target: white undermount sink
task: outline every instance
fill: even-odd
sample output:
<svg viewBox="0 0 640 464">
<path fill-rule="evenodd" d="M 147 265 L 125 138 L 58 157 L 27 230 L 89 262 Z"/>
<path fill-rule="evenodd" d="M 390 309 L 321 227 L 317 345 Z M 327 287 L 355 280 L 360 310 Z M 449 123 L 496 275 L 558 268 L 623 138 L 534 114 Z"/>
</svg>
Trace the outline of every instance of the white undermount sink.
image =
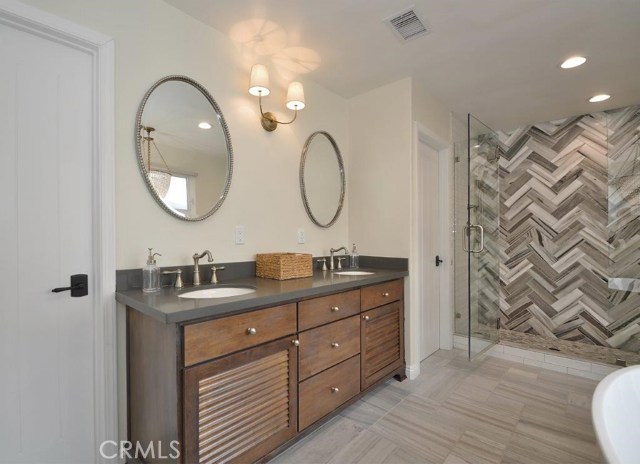
<svg viewBox="0 0 640 464">
<path fill-rule="evenodd" d="M 359 276 L 370 275 L 374 274 L 374 272 L 364 271 L 339 271 L 334 273 L 338 275 L 353 276 Z"/>
<path fill-rule="evenodd" d="M 606 459 L 610 464 L 640 463 L 640 366 L 633 366 L 619 370 L 608 375 L 599 383 L 595 391 L 592 402 L 592 415 L 597 437 Z"/>
<path fill-rule="evenodd" d="M 192 298 L 196 299 L 217 298 L 223 298 L 243 295 L 256 292 L 256 289 L 249 287 L 216 287 L 214 288 L 210 288 L 186 292 L 178 295 L 179 298 Z"/>
</svg>

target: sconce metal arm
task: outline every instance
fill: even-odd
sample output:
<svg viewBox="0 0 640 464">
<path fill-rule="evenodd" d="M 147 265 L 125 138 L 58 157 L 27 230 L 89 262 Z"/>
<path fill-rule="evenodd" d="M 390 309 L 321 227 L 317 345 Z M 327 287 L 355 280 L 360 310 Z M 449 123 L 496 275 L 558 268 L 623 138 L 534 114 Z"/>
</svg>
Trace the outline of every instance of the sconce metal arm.
<svg viewBox="0 0 640 464">
<path fill-rule="evenodd" d="M 272 131 L 275 130 L 278 124 L 283 124 L 285 125 L 293 123 L 297 117 L 298 109 L 294 110 L 294 114 L 292 119 L 287 122 L 278 121 L 273 113 L 269 112 L 264 113 L 262 105 L 262 96 L 260 93 L 259 98 L 259 104 L 261 115 L 262 120 L 261 121 L 263 128 L 268 131 Z"/>
</svg>

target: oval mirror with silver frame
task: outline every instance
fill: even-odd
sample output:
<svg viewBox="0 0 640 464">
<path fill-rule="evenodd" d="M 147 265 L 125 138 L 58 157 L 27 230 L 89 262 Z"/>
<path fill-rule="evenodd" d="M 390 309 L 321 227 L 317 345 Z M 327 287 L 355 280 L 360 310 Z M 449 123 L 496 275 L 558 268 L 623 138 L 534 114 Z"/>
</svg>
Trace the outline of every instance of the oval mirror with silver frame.
<svg viewBox="0 0 640 464">
<path fill-rule="evenodd" d="M 343 160 L 337 144 L 331 135 L 324 131 L 317 131 L 310 135 L 305 144 L 301 155 L 300 172 L 300 179 L 301 195 L 306 212 L 313 223 L 320 227 L 327 228 L 333 225 L 339 217 L 343 207 L 346 183 Z"/>
<path fill-rule="evenodd" d="M 211 94 L 199 83 L 185 76 L 174 75 L 165 77 L 156 82 L 146 93 L 139 107 L 136 120 L 135 133 L 138 161 L 142 175 L 151 193 L 160 206 L 171 215 L 184 221 L 200 221 L 210 216 L 220 208 L 229 190 L 233 169 L 233 153 L 229 131 L 222 112 Z"/>
</svg>

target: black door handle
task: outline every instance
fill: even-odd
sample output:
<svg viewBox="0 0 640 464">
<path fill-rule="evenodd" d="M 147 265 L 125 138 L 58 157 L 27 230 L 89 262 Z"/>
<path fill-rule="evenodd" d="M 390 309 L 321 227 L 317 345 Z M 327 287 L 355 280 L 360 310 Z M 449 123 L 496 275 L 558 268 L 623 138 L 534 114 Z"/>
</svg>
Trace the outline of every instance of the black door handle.
<svg viewBox="0 0 640 464">
<path fill-rule="evenodd" d="M 88 276 L 85 274 L 70 275 L 70 287 L 60 287 L 52 289 L 52 292 L 57 293 L 67 291 L 71 291 L 71 297 L 80 297 L 88 295 Z"/>
<path fill-rule="evenodd" d="M 436 255 L 435 260 L 435 266 L 438 267 L 441 263 L 445 262 L 441 259 L 440 259 L 439 255 Z"/>
</svg>

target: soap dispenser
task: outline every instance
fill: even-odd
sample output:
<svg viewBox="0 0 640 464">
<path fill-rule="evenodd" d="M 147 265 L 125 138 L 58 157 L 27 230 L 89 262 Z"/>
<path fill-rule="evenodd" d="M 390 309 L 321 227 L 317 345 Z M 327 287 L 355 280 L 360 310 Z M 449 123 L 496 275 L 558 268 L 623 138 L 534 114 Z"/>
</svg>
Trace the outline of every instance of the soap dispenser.
<svg viewBox="0 0 640 464">
<path fill-rule="evenodd" d="M 356 244 L 354 242 L 353 245 L 352 251 L 350 255 L 350 267 L 356 269 L 354 268 L 359 268 L 359 256 L 358 252 L 356 248 Z"/>
<path fill-rule="evenodd" d="M 143 286 L 142 290 L 146 293 L 154 292 L 160 289 L 160 270 L 156 263 L 155 256 L 161 256 L 161 254 L 152 252 L 153 248 L 149 248 L 149 253 L 148 258 L 146 264 L 142 269 L 143 277 Z"/>
</svg>

